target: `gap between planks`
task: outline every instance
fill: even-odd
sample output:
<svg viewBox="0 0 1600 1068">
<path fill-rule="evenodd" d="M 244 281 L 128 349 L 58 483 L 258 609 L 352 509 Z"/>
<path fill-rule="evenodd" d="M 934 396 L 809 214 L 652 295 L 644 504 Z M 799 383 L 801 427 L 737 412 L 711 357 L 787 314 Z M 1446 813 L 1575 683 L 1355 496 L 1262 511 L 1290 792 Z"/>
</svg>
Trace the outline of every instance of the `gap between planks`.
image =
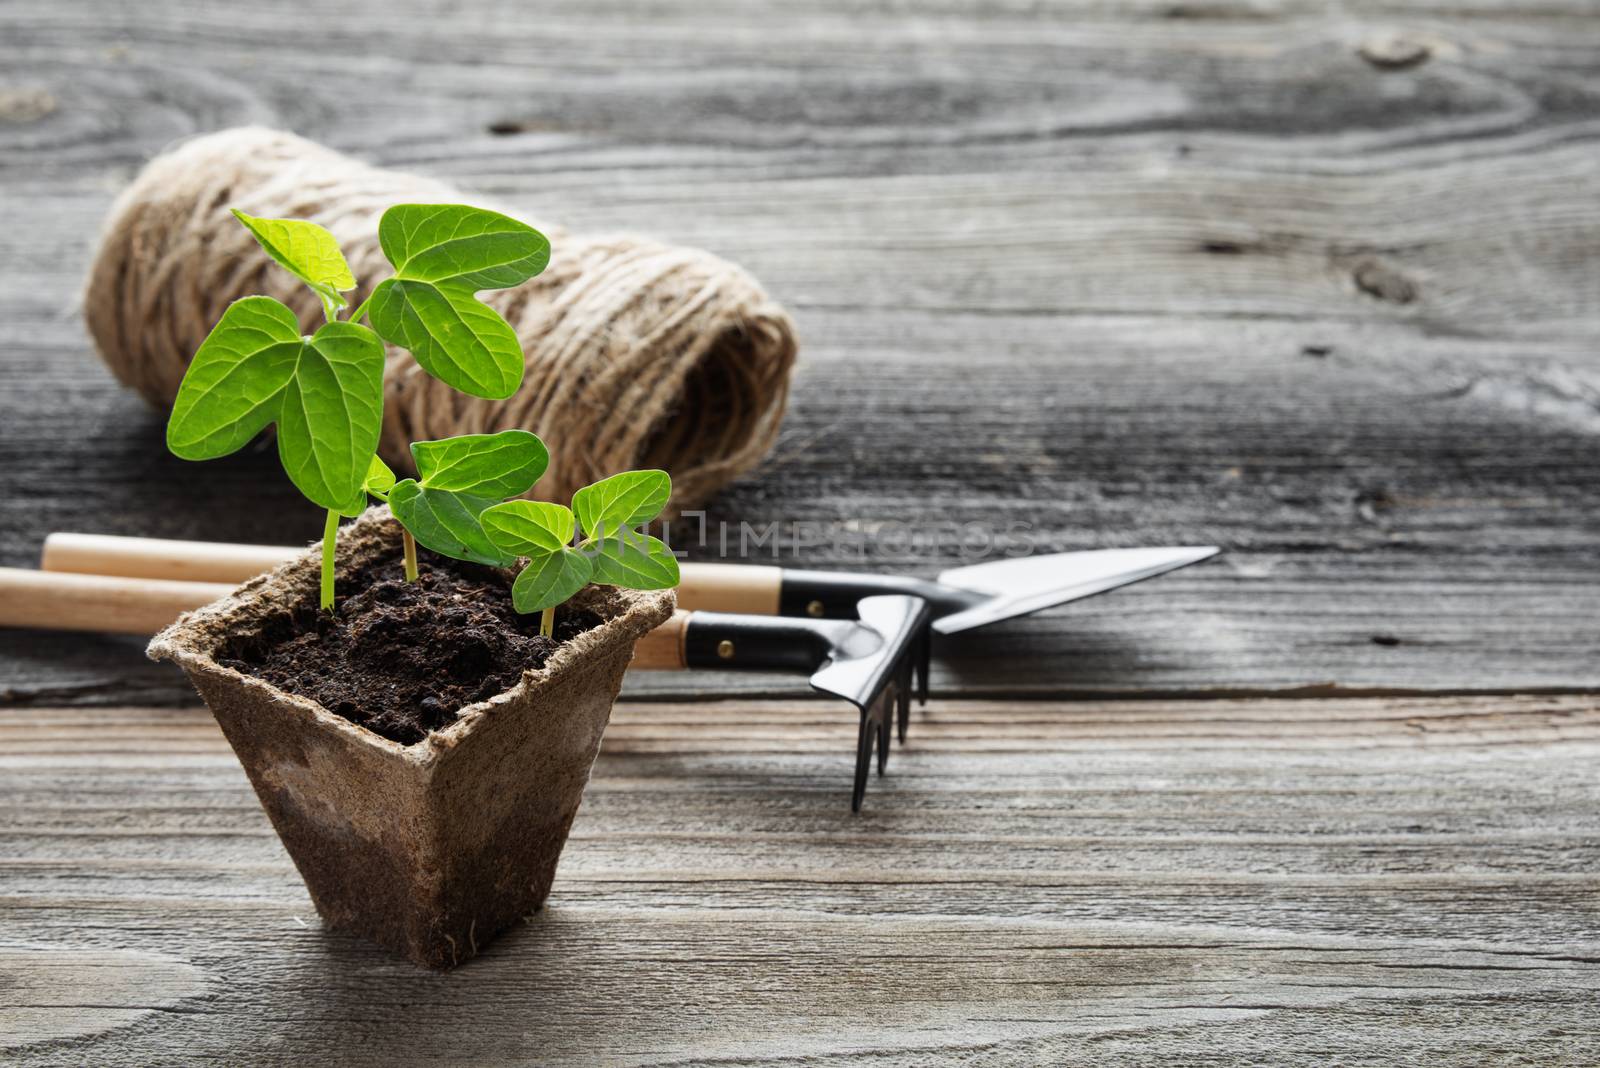
<svg viewBox="0 0 1600 1068">
<path fill-rule="evenodd" d="M 1469 746 L 1600 740 L 1600 694 L 1517 695 L 1372 697 L 1350 696 L 1084 700 L 934 700 L 913 712 L 909 746 L 927 751 L 1045 752 L 1089 746 L 1143 748 L 1210 746 L 1347 747 Z M 685 750 L 752 751 L 826 751 L 855 734 L 855 711 L 841 701 L 730 699 L 707 701 L 621 701 L 616 707 L 603 744 L 605 756 Z M 0 713 L 0 766 L 57 756 L 227 753 L 226 743 L 204 707 L 130 707 L 18 707 Z"/>
</svg>

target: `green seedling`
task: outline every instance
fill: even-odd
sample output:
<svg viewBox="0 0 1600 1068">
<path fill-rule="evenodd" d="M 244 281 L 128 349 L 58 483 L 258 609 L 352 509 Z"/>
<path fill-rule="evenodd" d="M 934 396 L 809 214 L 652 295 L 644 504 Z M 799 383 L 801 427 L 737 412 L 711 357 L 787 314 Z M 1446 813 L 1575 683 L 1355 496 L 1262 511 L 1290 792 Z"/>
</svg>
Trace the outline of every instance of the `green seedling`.
<svg viewBox="0 0 1600 1068">
<path fill-rule="evenodd" d="M 490 399 L 509 397 L 521 383 L 524 357 L 514 331 L 499 314 L 477 299 L 478 291 L 514 286 L 541 272 L 549 259 L 549 241 L 535 229 L 497 213 L 460 205 L 398 205 L 386 211 L 379 225 L 380 246 L 395 270 L 347 320 L 339 319 L 357 282 L 331 232 L 306 221 L 262 219 L 234 212 L 270 257 L 316 293 L 327 321 L 311 335 L 303 335 L 294 312 L 269 296 L 250 296 L 232 303 L 196 353 L 181 384 L 167 428 L 168 448 L 184 460 L 214 459 L 236 451 L 270 426 L 276 428 L 280 461 L 293 483 L 309 500 L 327 510 L 320 603 L 329 610 L 334 604 L 334 541 L 340 517 L 360 513 L 368 495 L 392 497 L 399 485 L 375 455 L 382 420 L 384 340 L 410 351 L 422 369 L 463 392 Z M 408 573 L 415 575 L 414 548 L 408 544 Z"/>
<path fill-rule="evenodd" d="M 397 482 L 386 496 L 394 515 L 405 531 L 407 579 L 416 579 L 415 541 L 444 556 L 493 566 L 510 567 L 517 557 L 492 543 L 482 529 L 480 515 L 489 507 L 529 491 L 546 470 L 549 458 L 545 444 L 534 434 L 521 430 L 508 430 L 493 434 L 465 435 L 442 440 L 414 442 L 410 447 L 419 477 Z"/>
<path fill-rule="evenodd" d="M 542 612 L 541 634 L 552 636 L 556 609 L 591 581 L 642 590 L 665 589 L 679 584 L 679 564 L 664 542 L 633 529 L 657 516 L 670 498 L 671 480 L 665 471 L 651 470 L 620 473 L 577 491 L 570 509 L 559 504 L 521 500 L 492 505 L 481 512 L 481 526 L 489 541 L 504 552 L 528 560 L 513 583 L 513 604 L 518 613 Z M 583 541 L 576 540 L 581 526 Z"/>
</svg>

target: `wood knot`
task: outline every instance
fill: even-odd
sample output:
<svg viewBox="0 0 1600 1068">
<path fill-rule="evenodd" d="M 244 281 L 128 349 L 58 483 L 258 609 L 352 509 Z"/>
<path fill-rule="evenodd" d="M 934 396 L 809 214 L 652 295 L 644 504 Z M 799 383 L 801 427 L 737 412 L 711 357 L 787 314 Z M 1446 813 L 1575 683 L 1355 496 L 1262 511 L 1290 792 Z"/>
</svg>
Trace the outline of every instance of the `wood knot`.
<svg viewBox="0 0 1600 1068">
<path fill-rule="evenodd" d="M 1415 282 L 1397 270 L 1375 260 L 1364 260 L 1354 266 L 1352 276 L 1357 287 L 1362 291 L 1378 299 L 1398 304 L 1410 304 L 1419 297 L 1419 288 Z"/>
<path fill-rule="evenodd" d="M 487 125 L 486 130 L 489 134 L 499 137 L 512 136 L 528 133 L 555 132 L 559 129 L 555 124 L 535 119 L 513 119 L 496 120 Z"/>
<path fill-rule="evenodd" d="M 1358 517 L 1365 522 L 1380 527 L 1387 526 L 1387 514 L 1395 507 L 1397 503 L 1391 494 L 1382 486 L 1361 491 L 1356 497 L 1355 504 Z"/>
<path fill-rule="evenodd" d="M 1427 44 L 1415 38 L 1399 33 L 1384 33 L 1371 36 L 1361 44 L 1358 50 L 1359 55 L 1372 66 L 1381 70 L 1402 70 L 1418 66 L 1430 57 L 1431 49 Z"/>
<path fill-rule="evenodd" d="M 0 90 L 0 121 L 19 124 L 36 122 L 54 112 L 58 106 L 56 98 L 43 88 L 22 88 L 16 89 Z"/>
</svg>

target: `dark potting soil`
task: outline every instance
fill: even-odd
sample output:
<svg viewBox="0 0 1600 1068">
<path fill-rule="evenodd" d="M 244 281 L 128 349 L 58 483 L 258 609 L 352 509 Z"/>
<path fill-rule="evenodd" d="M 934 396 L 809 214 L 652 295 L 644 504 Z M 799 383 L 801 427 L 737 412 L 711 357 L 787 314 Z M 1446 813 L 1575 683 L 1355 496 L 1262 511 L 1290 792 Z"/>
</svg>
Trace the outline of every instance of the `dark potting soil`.
<svg viewBox="0 0 1600 1068">
<path fill-rule="evenodd" d="M 217 662 L 320 704 L 325 708 L 398 743 L 410 745 L 454 721 L 461 708 L 511 689 L 526 670 L 540 668 L 559 645 L 602 622 L 594 612 L 567 609 L 558 614 L 554 639 L 539 635 L 540 615 L 520 615 L 513 610 L 509 578 L 499 571 L 420 552 L 418 582 L 405 581 L 399 554 L 372 562 L 348 574 L 339 572 L 335 612 L 323 613 L 314 602 L 264 630 L 261 635 L 237 641 L 216 653 Z"/>
</svg>

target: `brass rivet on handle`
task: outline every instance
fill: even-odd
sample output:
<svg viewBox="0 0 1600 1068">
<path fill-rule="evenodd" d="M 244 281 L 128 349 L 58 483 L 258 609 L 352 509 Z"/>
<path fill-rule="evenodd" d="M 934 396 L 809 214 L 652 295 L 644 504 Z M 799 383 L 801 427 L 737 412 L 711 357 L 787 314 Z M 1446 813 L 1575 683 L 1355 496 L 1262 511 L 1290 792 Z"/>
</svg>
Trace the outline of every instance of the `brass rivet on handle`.
<svg viewBox="0 0 1600 1068">
<path fill-rule="evenodd" d="M 720 658 L 725 660 L 733 658 L 735 651 L 734 643 L 728 639 L 723 639 L 718 644 L 716 648 L 717 654 Z"/>
<path fill-rule="evenodd" d="M 816 618 L 821 618 L 825 612 L 825 607 L 821 601 L 813 599 L 806 605 L 806 613 L 810 616 Z"/>
</svg>

